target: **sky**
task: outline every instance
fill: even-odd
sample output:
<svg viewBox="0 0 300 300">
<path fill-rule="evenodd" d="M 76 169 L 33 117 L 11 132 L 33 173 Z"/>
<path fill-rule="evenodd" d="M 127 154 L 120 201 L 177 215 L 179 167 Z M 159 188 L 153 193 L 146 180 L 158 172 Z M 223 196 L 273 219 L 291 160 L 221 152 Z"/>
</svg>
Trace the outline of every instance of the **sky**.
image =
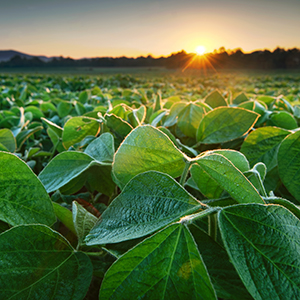
<svg viewBox="0 0 300 300">
<path fill-rule="evenodd" d="M 260 49 L 274 50 L 277 46 L 287 49 L 296 47 L 300 49 L 300 0 L 178 0 L 25 0 L 0 0 L 0 50 L 15 50 L 34 55 L 60 56 L 76 58 L 109 56 L 114 57 L 124 56 L 131 57 L 153 55 L 154 57 L 165 56 L 183 50 L 189 53 L 194 52 L 196 47 L 200 45 L 205 46 L 207 53 L 224 46 L 227 49 L 241 48 L 245 53 Z"/>
</svg>

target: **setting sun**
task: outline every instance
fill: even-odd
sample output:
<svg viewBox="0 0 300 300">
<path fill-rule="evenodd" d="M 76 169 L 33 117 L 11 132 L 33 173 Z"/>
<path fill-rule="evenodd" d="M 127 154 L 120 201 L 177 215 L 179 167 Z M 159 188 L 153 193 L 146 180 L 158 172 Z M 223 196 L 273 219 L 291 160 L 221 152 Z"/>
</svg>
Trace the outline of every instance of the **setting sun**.
<svg viewBox="0 0 300 300">
<path fill-rule="evenodd" d="M 198 55 L 203 55 L 204 54 L 206 50 L 205 46 L 201 45 L 200 45 L 196 47 L 195 50 Z"/>
</svg>

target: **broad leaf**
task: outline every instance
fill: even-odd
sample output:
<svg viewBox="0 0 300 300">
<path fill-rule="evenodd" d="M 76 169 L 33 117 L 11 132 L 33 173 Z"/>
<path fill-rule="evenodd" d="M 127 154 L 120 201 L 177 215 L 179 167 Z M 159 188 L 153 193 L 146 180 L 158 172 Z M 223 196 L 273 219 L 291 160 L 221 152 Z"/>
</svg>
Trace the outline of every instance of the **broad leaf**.
<svg viewBox="0 0 300 300">
<path fill-rule="evenodd" d="M 122 188 L 136 175 L 146 171 L 153 170 L 168 174 L 174 178 L 180 176 L 184 169 L 185 165 L 185 155 L 179 150 L 178 150 L 167 136 L 159 130 L 150 126 L 139 126 L 129 134 L 120 146 L 115 155 L 115 159 L 113 165 L 113 173 L 117 180 L 118 185 Z"/>
<path fill-rule="evenodd" d="M 201 229 L 198 225 L 194 223 L 189 226 L 189 228 L 194 238 L 200 253 L 211 277 L 212 282 L 215 289 L 217 293 L 218 297 L 226 299 L 235 300 L 241 300 L 252 299 L 241 280 L 234 267 L 230 261 L 229 257 L 225 249 L 211 237 Z"/>
<path fill-rule="evenodd" d="M 224 189 L 221 185 L 208 174 L 201 166 L 197 164 L 193 164 L 191 170 L 190 170 L 193 180 L 196 184 L 199 189 L 204 196 L 211 199 L 220 197 Z M 243 154 L 237 151 L 227 149 L 227 150 L 220 149 L 222 150 L 216 150 L 207 152 L 207 154 L 220 154 L 227 158 L 230 162 L 242 172 L 249 171 L 249 164 L 247 160 Z"/>
<path fill-rule="evenodd" d="M 205 101 L 206 105 L 207 103 L 210 107 L 214 108 L 222 106 L 226 106 L 228 105 L 226 101 L 223 96 L 222 96 L 218 90 L 211 92 L 206 98 Z"/>
<path fill-rule="evenodd" d="M 20 149 L 21 147 L 29 137 L 37 132 L 42 130 L 44 128 L 41 126 L 36 126 L 36 127 L 26 130 L 22 130 L 21 132 L 17 134 L 16 138 L 17 148 Z"/>
<path fill-rule="evenodd" d="M 266 166 L 268 171 L 276 167 L 277 163 L 277 154 L 279 146 L 282 141 L 289 133 L 289 131 L 275 127 L 262 127 L 264 128 L 259 128 L 249 134 L 249 135 L 242 144 L 241 151 L 247 158 L 252 168 L 257 162 L 263 162 Z"/>
<path fill-rule="evenodd" d="M 250 130 L 254 125 L 259 116 L 257 113 L 242 108 L 224 107 L 220 107 L 209 112 L 204 116 L 201 122 L 197 131 L 197 141 L 206 144 L 211 144 L 227 142 L 242 136 Z"/>
<path fill-rule="evenodd" d="M 255 188 L 243 174 L 240 170 L 235 167 L 228 159 L 223 156 L 219 154 L 212 154 L 210 155 L 206 155 L 198 159 L 197 162 L 204 170 L 207 174 L 211 177 L 224 189 L 231 195 L 233 199 L 240 203 L 265 203 Z"/>
<path fill-rule="evenodd" d="M 233 99 L 232 103 L 237 105 L 241 103 L 243 103 L 249 101 L 248 97 L 243 93 L 240 93 L 238 96 Z"/>
<path fill-rule="evenodd" d="M 198 128 L 202 118 L 203 117 L 205 113 L 205 109 L 204 108 L 193 103 L 188 103 L 186 107 L 182 109 L 178 116 L 178 120 L 177 125 L 183 134 L 189 137 L 195 138 L 196 136 L 196 132 Z"/>
<path fill-rule="evenodd" d="M 100 162 L 112 162 L 115 151 L 114 148 L 114 140 L 113 136 L 109 133 L 103 133 L 101 136 L 90 143 L 85 150 L 85 152 L 96 160 Z"/>
<path fill-rule="evenodd" d="M 56 190 L 65 185 L 73 179 L 78 176 L 86 170 L 93 165 L 97 163 L 93 158 L 86 154 L 81 152 L 70 151 L 61 153 L 54 157 L 50 162 L 42 171 L 39 175 L 39 178 L 45 187 L 48 193 Z"/>
<path fill-rule="evenodd" d="M 22 224 L 39 223 L 48 225 L 52 225 L 56 219 L 51 201 L 45 189 L 34 173 L 32 171 L 24 162 L 14 155 L 0 151 L 0 219 L 14 226 Z"/>
<path fill-rule="evenodd" d="M 0 283 L 1 281 L 0 296 L 1 299 L 13 299 L 17 300 L 26 299 L 40 300 L 41 299 L 72 300 L 76 299 L 80 300 L 84 298 L 92 278 L 93 267 L 88 257 L 84 254 L 80 252 L 75 252 L 67 240 L 62 236 L 48 227 L 41 225 L 23 225 L 11 229 L 5 232 L 0 235 Z"/>
<path fill-rule="evenodd" d="M 178 219 L 186 214 L 203 208 L 202 204 L 185 190 L 172 178 L 166 174 L 159 173 L 159 172 L 150 171 L 138 175 L 131 180 L 125 187 L 121 194 L 115 199 L 103 213 L 99 222 L 91 231 L 86 239 L 87 245 L 114 243 L 136 238 L 149 234 L 161 228 Z"/>
<path fill-rule="evenodd" d="M 298 127 L 296 119 L 292 116 L 292 114 L 285 111 L 281 111 L 279 112 L 275 112 L 270 115 L 270 123 L 274 126 L 290 130 L 292 129 L 296 129 Z"/>
<path fill-rule="evenodd" d="M 106 114 L 105 117 L 107 127 L 110 129 L 111 133 L 113 133 L 117 139 L 118 139 L 121 141 L 130 133 L 133 128 L 129 123 L 116 116 L 113 114 Z"/>
<path fill-rule="evenodd" d="M 66 149 L 67 149 L 73 145 L 83 140 L 86 136 L 90 135 L 95 136 L 99 133 L 100 129 L 100 124 L 96 119 L 85 117 L 74 117 L 70 119 L 69 119 L 64 126 L 62 137 L 63 144 L 65 148 Z"/>
<path fill-rule="evenodd" d="M 16 148 L 16 141 L 14 137 L 12 132 L 8 129 L 1 129 L 0 132 L 0 150 L 12 152 L 14 152 Z"/>
<path fill-rule="evenodd" d="M 196 185 L 199 190 L 206 198 L 211 199 L 215 199 L 220 197 L 224 189 L 219 185 L 217 181 L 212 178 L 201 166 L 197 164 L 193 164 L 190 170 L 190 171 L 193 181 Z"/>
<path fill-rule="evenodd" d="M 88 212 L 87 210 L 75 201 L 73 201 L 72 204 L 72 209 L 73 221 L 76 232 L 78 239 L 79 246 L 82 242 L 84 238 L 94 226 L 98 220 L 97 217 Z"/>
<path fill-rule="evenodd" d="M 278 153 L 278 165 L 279 175 L 283 183 L 291 194 L 298 200 L 300 201 L 300 183 L 299 185 L 300 179 L 300 131 L 298 131 L 286 137 L 281 144 Z"/>
<path fill-rule="evenodd" d="M 268 205 L 249 204 L 245 205 L 238 205 L 229 207 L 222 210 L 219 215 L 219 223 L 224 243 L 231 260 L 245 285 L 248 290 L 254 299 L 258 300 L 273 299 L 300 299 L 300 293 L 300 221 L 290 212 L 286 209 L 278 205 Z"/>
<path fill-rule="evenodd" d="M 72 216 L 72 212 L 70 210 L 55 202 L 52 202 L 54 210 L 55 213 L 58 219 L 71 231 L 75 234 L 77 234 L 75 229 Z"/>
<path fill-rule="evenodd" d="M 41 120 L 45 122 L 49 127 L 50 129 L 54 131 L 59 138 L 62 136 L 63 130 L 61 127 L 54 123 L 44 118 L 41 118 Z"/>
<path fill-rule="evenodd" d="M 116 300 L 123 299 L 206 299 L 214 300 L 216 296 L 204 264 L 193 239 L 189 231 L 184 225 L 178 224 L 174 224 L 161 231 L 139 244 L 116 261 L 108 271 L 105 276 L 100 290 L 99 299 L 112 299 Z"/>
</svg>

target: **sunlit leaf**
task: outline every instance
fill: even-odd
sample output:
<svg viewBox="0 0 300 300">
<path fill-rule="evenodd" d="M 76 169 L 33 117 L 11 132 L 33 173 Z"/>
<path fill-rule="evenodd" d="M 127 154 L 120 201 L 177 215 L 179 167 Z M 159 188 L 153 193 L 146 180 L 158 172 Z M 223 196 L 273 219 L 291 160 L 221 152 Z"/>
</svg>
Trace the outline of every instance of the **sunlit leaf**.
<svg viewBox="0 0 300 300">
<path fill-rule="evenodd" d="M 125 254 L 115 262 L 106 274 L 101 287 L 99 298 L 102 299 L 167 299 L 216 299 L 216 295 L 211 283 L 210 279 L 194 241 L 188 229 L 184 225 L 178 224 L 170 226 L 144 241 Z"/>
<path fill-rule="evenodd" d="M 159 172 L 150 171 L 138 175 L 131 180 L 125 187 L 121 194 L 115 199 L 103 213 L 99 222 L 91 231 L 86 239 L 87 245 L 115 243 L 144 236 L 157 230 L 180 218 L 189 212 L 193 212 L 202 208 L 202 204 L 179 185 L 176 181 L 166 174 L 159 173 Z"/>
</svg>

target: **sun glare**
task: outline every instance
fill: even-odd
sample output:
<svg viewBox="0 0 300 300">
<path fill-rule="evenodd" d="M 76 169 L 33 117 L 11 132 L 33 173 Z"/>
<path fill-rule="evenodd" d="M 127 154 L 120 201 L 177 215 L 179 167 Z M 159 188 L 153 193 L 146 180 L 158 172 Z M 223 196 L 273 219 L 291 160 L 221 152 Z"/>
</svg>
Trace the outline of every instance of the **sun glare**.
<svg viewBox="0 0 300 300">
<path fill-rule="evenodd" d="M 198 55 L 203 55 L 204 54 L 206 50 L 205 46 L 201 45 L 200 45 L 196 47 L 195 50 Z"/>
</svg>

